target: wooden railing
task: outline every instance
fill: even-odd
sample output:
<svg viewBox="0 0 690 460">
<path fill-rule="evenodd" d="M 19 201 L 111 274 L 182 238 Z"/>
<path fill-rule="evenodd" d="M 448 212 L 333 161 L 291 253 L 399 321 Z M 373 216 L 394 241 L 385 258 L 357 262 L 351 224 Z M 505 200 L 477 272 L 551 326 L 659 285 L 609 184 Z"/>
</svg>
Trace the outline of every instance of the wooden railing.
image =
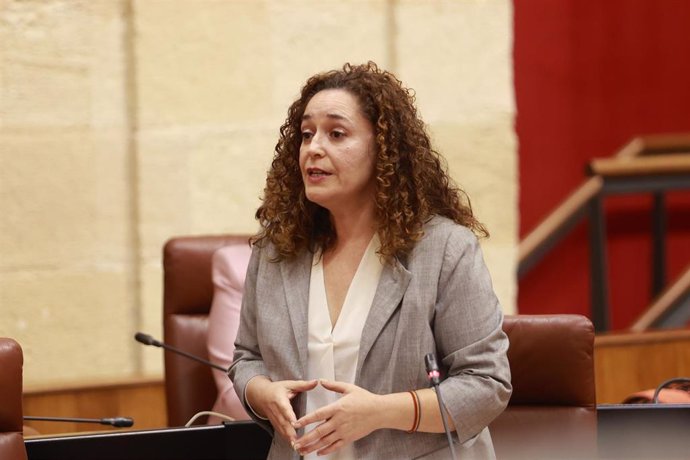
<svg viewBox="0 0 690 460">
<path fill-rule="evenodd" d="M 586 205 L 601 192 L 604 180 L 600 177 L 590 177 L 570 195 L 536 227 L 521 240 L 518 247 L 518 277 L 522 278 L 535 265 L 542 259 L 544 255 L 564 237 L 581 219 L 586 213 Z"/>
<path fill-rule="evenodd" d="M 686 301 L 682 308 L 686 309 L 690 308 L 690 264 L 681 275 L 666 289 L 655 300 L 636 321 L 630 328 L 631 331 L 640 332 L 658 326 L 663 326 L 665 322 L 674 324 L 678 321 L 673 321 L 672 315 L 678 314 L 685 318 L 689 313 L 685 311 L 676 313 L 674 306 L 677 310 L 679 302 Z"/>
<path fill-rule="evenodd" d="M 579 219 L 572 221 L 577 215 L 584 216 L 587 203 L 602 190 L 603 180 L 595 176 L 586 180 L 530 232 L 523 238 L 518 247 L 518 274 L 522 276 L 541 259 L 548 250 L 544 251 L 544 247 L 552 247 Z M 612 159 L 594 160 L 596 162 L 628 159 L 651 155 L 670 154 L 681 152 L 690 152 L 690 133 L 685 134 L 657 135 L 636 137 L 617 152 Z"/>
<path fill-rule="evenodd" d="M 628 177 L 633 176 L 682 174 L 690 170 L 690 150 L 675 153 L 643 157 L 613 158 L 606 158 L 594 159 L 590 164 L 590 170 L 592 174 L 607 177 Z"/>
<path fill-rule="evenodd" d="M 603 211 L 603 196 L 611 194 L 638 192 L 654 193 L 654 215 L 654 255 L 653 286 L 654 294 L 659 294 L 665 287 L 664 257 L 665 207 L 663 193 L 669 189 L 690 188 L 690 133 L 683 134 L 646 136 L 634 138 L 611 158 L 593 160 L 589 166 L 592 177 L 588 178 L 521 241 L 518 248 L 518 277 L 522 278 L 564 237 L 587 215 L 591 218 L 590 232 L 592 293 L 592 318 L 598 331 L 608 330 L 608 289 L 605 276 L 606 259 L 605 230 Z"/>
</svg>

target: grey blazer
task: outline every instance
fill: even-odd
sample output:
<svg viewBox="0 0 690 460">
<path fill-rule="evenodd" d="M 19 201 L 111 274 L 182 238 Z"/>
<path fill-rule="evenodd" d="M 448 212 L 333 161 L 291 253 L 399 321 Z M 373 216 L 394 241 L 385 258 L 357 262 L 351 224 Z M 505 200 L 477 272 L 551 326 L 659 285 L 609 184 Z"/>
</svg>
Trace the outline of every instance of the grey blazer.
<svg viewBox="0 0 690 460">
<path fill-rule="evenodd" d="M 486 459 L 495 457 L 487 425 L 505 409 L 512 390 L 507 356 L 508 340 L 502 329 L 502 313 L 476 238 L 469 230 L 445 218 L 435 217 L 425 227 L 425 234 L 406 258 L 385 266 L 361 338 L 355 384 L 376 394 L 386 394 L 428 387 L 423 356 L 434 351 L 439 360 L 443 380 L 441 384 L 442 397 L 456 428 L 456 450 L 461 459 Z M 250 414 L 254 416 L 243 397 L 247 382 L 256 375 L 265 375 L 274 380 L 302 380 L 306 377 L 308 299 L 312 254 L 306 251 L 291 261 L 271 262 L 276 253 L 271 245 L 254 249 L 249 265 L 233 364 L 229 372 L 237 393 Z M 445 434 L 419 433 L 409 434 L 403 431 L 380 429 L 354 443 L 357 459 L 449 458 Z M 269 455 L 270 459 L 299 458 L 285 439 L 275 435 Z M 306 398 L 298 395 L 292 403 L 298 418 L 305 414 Z M 268 422 L 256 419 L 269 430 Z"/>
</svg>

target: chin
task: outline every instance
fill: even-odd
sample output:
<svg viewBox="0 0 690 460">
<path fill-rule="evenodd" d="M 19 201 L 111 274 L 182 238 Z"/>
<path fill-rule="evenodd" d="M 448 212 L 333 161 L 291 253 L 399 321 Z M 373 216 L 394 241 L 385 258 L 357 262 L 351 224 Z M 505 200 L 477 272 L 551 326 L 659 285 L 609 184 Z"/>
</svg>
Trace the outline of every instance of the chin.
<svg viewBox="0 0 690 460">
<path fill-rule="evenodd" d="M 328 209 L 327 203 L 328 201 L 322 194 L 306 192 L 305 196 L 306 196 L 307 200 L 311 202 L 324 208 Z"/>
<path fill-rule="evenodd" d="M 322 200 L 320 196 L 320 194 L 312 192 L 306 191 L 305 194 L 307 200 L 313 203 L 318 204 L 320 205 Z"/>
</svg>

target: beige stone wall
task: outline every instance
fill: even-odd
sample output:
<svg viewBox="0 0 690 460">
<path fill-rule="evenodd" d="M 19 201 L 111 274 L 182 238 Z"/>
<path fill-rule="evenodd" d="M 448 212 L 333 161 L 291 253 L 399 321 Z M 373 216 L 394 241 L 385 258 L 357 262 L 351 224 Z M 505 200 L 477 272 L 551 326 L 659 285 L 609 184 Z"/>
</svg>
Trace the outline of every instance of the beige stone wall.
<svg viewBox="0 0 690 460">
<path fill-rule="evenodd" d="M 477 212 L 493 233 L 483 244 L 497 290 L 507 312 L 514 309 L 515 285 L 514 273 L 517 226 L 516 170 L 511 63 L 511 12 L 509 0 L 418 1 L 220 0 L 0 0 L 0 291 L 0 334 L 16 338 L 26 350 L 25 382 L 29 384 L 161 373 L 161 350 L 140 347 L 131 337 L 137 329 L 161 337 L 161 246 L 172 235 L 211 233 L 249 233 L 257 229 L 253 216 L 281 121 L 304 80 L 315 72 L 370 59 L 391 70 L 417 91 L 418 105 L 454 177 L 469 192 Z"/>
<path fill-rule="evenodd" d="M 27 384 L 51 381 L 78 381 L 83 378 L 104 378 L 136 372 L 137 362 L 130 332 L 135 327 L 139 306 L 136 297 L 136 249 L 133 238 L 131 157 L 128 147 L 127 93 L 124 83 L 125 64 L 123 43 L 126 23 L 121 2 L 61 1 L 16 1 L 0 0 L 0 335 L 17 338 L 25 352 L 24 376 Z"/>
<path fill-rule="evenodd" d="M 474 211 L 489 230 L 492 237 L 481 244 L 493 278 L 495 289 L 506 313 L 515 312 L 517 286 L 516 275 L 518 221 L 517 183 L 517 147 L 513 124 L 515 114 L 512 73 L 512 10 L 510 1 L 410 1 L 400 0 L 395 9 L 395 24 L 396 74 L 408 85 L 416 90 L 420 110 L 429 127 L 438 150 L 446 157 L 452 177 L 469 194 Z"/>
</svg>

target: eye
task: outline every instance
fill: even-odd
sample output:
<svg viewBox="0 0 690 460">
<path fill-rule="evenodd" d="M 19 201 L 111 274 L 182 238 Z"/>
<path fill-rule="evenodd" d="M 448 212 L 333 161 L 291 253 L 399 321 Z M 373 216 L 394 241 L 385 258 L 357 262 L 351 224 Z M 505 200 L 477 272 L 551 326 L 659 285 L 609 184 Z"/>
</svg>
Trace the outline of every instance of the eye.
<svg viewBox="0 0 690 460">
<path fill-rule="evenodd" d="M 337 130 L 335 130 L 331 132 L 331 136 L 336 139 L 337 139 L 341 138 L 345 136 L 345 133 L 341 131 Z"/>
<path fill-rule="evenodd" d="M 313 135 L 310 131 L 302 131 L 302 139 L 303 141 L 310 140 Z"/>
</svg>

